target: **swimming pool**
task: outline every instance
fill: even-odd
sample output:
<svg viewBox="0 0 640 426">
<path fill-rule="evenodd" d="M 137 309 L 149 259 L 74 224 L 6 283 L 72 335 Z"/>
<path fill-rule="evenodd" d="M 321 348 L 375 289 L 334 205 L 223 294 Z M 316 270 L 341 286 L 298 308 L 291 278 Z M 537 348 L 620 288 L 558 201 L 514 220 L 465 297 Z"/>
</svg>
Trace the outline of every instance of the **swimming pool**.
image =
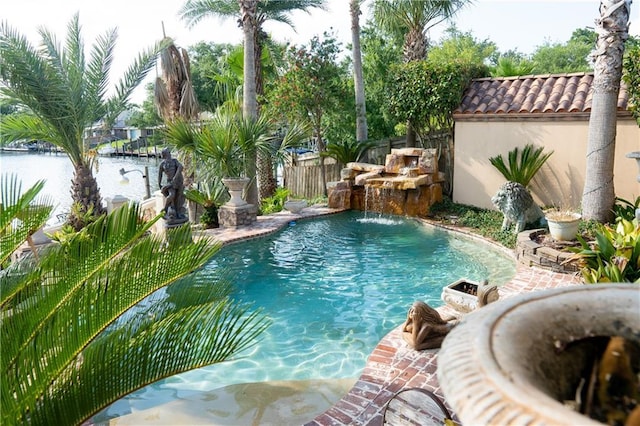
<svg viewBox="0 0 640 426">
<path fill-rule="evenodd" d="M 358 211 L 339 214 L 293 223 L 278 233 L 265 237 L 227 246 L 195 277 L 199 285 L 208 285 L 224 268 L 233 279 L 234 298 L 241 302 L 253 303 L 272 319 L 273 323 L 259 343 L 238 360 L 211 366 L 175 376 L 147 387 L 126 398 L 128 405 L 141 409 L 179 398 L 237 383 L 268 381 L 359 377 L 369 355 L 383 336 L 403 322 L 409 307 L 416 299 L 439 307 L 441 287 L 461 277 L 476 279 L 488 278 L 492 283 L 505 283 L 515 274 L 515 262 L 502 253 L 487 246 L 441 230 L 425 226 L 413 219 L 396 217 L 368 218 Z M 109 417 L 120 415 L 115 408 L 107 409 Z"/>
</svg>

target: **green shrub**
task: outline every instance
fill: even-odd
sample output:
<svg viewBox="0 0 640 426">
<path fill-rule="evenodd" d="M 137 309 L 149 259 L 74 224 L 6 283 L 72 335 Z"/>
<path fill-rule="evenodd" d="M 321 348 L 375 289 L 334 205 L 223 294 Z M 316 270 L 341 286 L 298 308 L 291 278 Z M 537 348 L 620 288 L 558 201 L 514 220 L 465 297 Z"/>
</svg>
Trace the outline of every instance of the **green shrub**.
<svg viewBox="0 0 640 426">
<path fill-rule="evenodd" d="M 516 240 L 517 236 L 511 232 L 501 230 L 503 216 L 500 212 L 452 202 L 450 199 L 445 197 L 442 202 L 436 203 L 430 207 L 430 214 L 440 220 L 460 226 L 471 228 L 473 232 L 482 236 L 493 240 L 509 248 L 515 248 Z"/>
<path fill-rule="evenodd" d="M 289 196 L 290 192 L 287 188 L 278 187 L 275 192 L 273 196 L 265 198 L 262 200 L 260 208 L 261 214 L 266 215 L 279 212 L 284 209 L 284 203 Z"/>
</svg>

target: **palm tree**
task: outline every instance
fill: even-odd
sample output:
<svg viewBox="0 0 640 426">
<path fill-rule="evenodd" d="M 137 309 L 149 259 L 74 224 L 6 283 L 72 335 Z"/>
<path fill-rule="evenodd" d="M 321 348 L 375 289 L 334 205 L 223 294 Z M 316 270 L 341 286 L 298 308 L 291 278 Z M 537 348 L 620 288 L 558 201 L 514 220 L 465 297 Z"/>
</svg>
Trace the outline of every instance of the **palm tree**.
<svg viewBox="0 0 640 426">
<path fill-rule="evenodd" d="M 386 31 L 395 36 L 403 38 L 403 58 L 405 62 L 424 60 L 427 54 L 428 41 L 426 35 L 429 29 L 453 16 L 458 10 L 472 0 L 375 0 L 373 7 L 374 20 Z M 407 123 L 407 147 L 414 147 L 416 143 L 415 134 L 410 123 Z"/>
<path fill-rule="evenodd" d="M 179 118 L 190 120 L 197 118 L 198 114 L 198 104 L 191 80 L 190 61 L 186 50 L 176 46 L 173 40 L 165 35 L 163 41 L 167 46 L 160 52 L 160 63 L 162 71 L 162 75 L 156 78 L 154 94 L 154 102 L 160 115 L 166 123 Z M 184 168 L 184 184 L 187 188 L 193 183 L 195 171 L 194 162 L 190 155 L 183 152 L 178 152 Z"/>
<path fill-rule="evenodd" d="M 227 360 L 253 344 L 269 322 L 260 313 L 249 311 L 247 306 L 235 305 L 228 297 L 230 286 L 221 282 L 193 287 L 189 274 L 203 265 L 218 251 L 219 245 L 203 239 L 194 243 L 188 225 L 171 231 L 166 242 L 148 234 L 154 221 L 140 221 L 138 205 L 126 205 L 107 216 L 103 216 L 66 240 L 41 251 L 39 261 L 29 255 L 0 271 L 0 342 L 3 351 L 0 360 L 0 423 L 5 424 L 81 424 L 124 395 L 162 378 L 202 366 Z M 8 223 L 25 211 L 25 199 L 33 198 L 33 188 L 23 195 L 14 193 L 2 182 L 3 205 L 0 209 L 0 223 Z M 153 292 L 179 279 L 188 287 L 172 286 L 160 294 Z M 12 248 L 3 244 L 0 257 L 5 259 Z"/>
<path fill-rule="evenodd" d="M 600 222 L 607 222 L 613 217 L 612 209 L 615 202 L 615 194 L 613 176 L 617 114 L 617 102 L 622 74 L 622 64 L 625 41 L 628 37 L 630 9 L 630 1 L 600 0 L 600 18 L 596 21 L 598 37 L 592 56 L 594 60 L 594 72 L 592 106 L 590 115 L 588 137 L 586 171 L 582 202 L 582 214 L 585 219 L 594 219 Z"/>
<path fill-rule="evenodd" d="M 238 0 L 241 16 L 240 20 L 244 35 L 244 55 L 243 68 L 244 72 L 243 83 L 243 115 L 245 120 L 255 120 L 258 116 L 258 108 L 256 88 L 256 75 L 255 64 L 259 62 L 260 58 L 255 56 L 258 27 L 257 20 L 257 10 L 258 0 Z M 246 166 L 247 175 L 251 180 L 247 188 L 246 197 L 247 202 L 254 205 L 259 205 L 259 196 L 255 179 L 256 175 L 256 159 L 255 152 L 251 151 Z"/>
<path fill-rule="evenodd" d="M 245 115 L 256 117 L 259 113 L 258 99 L 263 95 L 262 50 L 267 37 L 263 29 L 264 23 L 268 20 L 284 23 L 292 27 L 294 26 L 288 15 L 295 11 L 309 12 L 311 8 L 319 8 L 324 9 L 325 0 L 187 0 L 180 12 L 182 18 L 190 28 L 207 17 L 231 18 L 238 19 L 245 35 L 244 42 L 245 50 L 244 101 Z M 258 203 L 258 186 L 260 189 L 260 198 L 271 196 L 275 190 L 272 161 L 270 157 L 259 154 L 257 160 L 257 182 L 249 186 L 249 193 L 248 202 L 253 203 Z M 248 81 L 256 81 L 249 85 Z"/>
<path fill-rule="evenodd" d="M 74 175 L 71 192 L 75 207 L 67 219 L 76 230 L 86 225 L 88 215 L 100 215 L 104 213 L 100 192 L 92 172 L 96 154 L 83 143 L 84 129 L 101 119 L 110 120 L 128 107 L 130 95 L 154 65 L 160 45 L 145 51 L 139 55 L 116 86 L 113 94 L 107 98 L 107 87 L 118 31 L 112 28 L 96 40 L 88 57 L 85 56 L 85 45 L 81 35 L 78 13 L 69 21 L 65 47 L 58 44 L 55 35 L 44 28 L 38 30 L 43 42 L 40 48 L 33 47 L 24 36 L 5 22 L 0 25 L 0 76 L 4 81 L 1 94 L 18 102 L 28 111 L 25 115 L 5 117 L 2 124 L 3 143 L 21 139 L 43 140 L 54 144 L 66 153 L 74 166 Z"/>
<path fill-rule="evenodd" d="M 366 114 L 365 92 L 362 63 L 362 56 L 360 42 L 360 30 L 359 17 L 361 13 L 360 8 L 361 0 L 350 0 L 352 48 L 352 52 L 354 72 L 355 99 L 356 107 L 356 141 L 363 142 L 368 139 L 368 134 Z"/>
</svg>

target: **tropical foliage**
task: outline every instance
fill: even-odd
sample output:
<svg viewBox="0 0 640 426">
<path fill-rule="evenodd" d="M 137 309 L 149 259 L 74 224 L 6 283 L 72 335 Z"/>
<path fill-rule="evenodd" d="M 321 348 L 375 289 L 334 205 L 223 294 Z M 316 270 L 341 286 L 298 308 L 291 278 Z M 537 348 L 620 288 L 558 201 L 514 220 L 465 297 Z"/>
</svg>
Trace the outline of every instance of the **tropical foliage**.
<svg viewBox="0 0 640 426">
<path fill-rule="evenodd" d="M 333 158 L 341 164 L 345 165 L 350 162 L 356 162 L 361 160 L 368 149 L 375 147 L 378 143 L 375 141 L 359 141 L 352 139 L 347 139 L 339 142 L 331 142 L 326 145 L 326 150 L 323 155 Z"/>
<path fill-rule="evenodd" d="M 166 136 L 167 141 L 177 148 L 195 153 L 218 178 L 247 176 L 246 171 L 251 158 L 255 158 L 256 152 L 265 151 L 275 155 L 277 154 L 272 143 L 276 138 L 276 134 L 272 124 L 263 116 L 257 119 L 245 118 L 239 113 L 219 108 L 212 120 L 201 125 L 193 125 L 181 120 L 177 120 L 167 125 Z M 280 143 L 280 151 L 297 146 L 308 134 L 308 128 L 294 123 L 287 130 Z"/>
<path fill-rule="evenodd" d="M 640 196 L 637 196 L 634 202 L 617 197 L 616 199 L 616 203 L 613 208 L 613 212 L 615 217 L 620 218 L 631 221 L 635 218 L 636 212 L 640 207 Z"/>
<path fill-rule="evenodd" d="M 361 4 L 364 0 L 350 0 L 349 6 L 351 21 L 352 51 L 353 73 L 355 97 L 356 129 L 356 141 L 366 141 L 368 138 L 368 132 L 366 116 L 366 101 L 362 61 L 362 56 L 360 38 L 360 26 Z"/>
<path fill-rule="evenodd" d="M 535 67 L 534 63 L 526 59 L 513 56 L 500 56 L 497 61 L 497 63 L 491 70 L 492 77 L 498 77 L 521 76 L 533 74 Z"/>
<path fill-rule="evenodd" d="M 113 95 L 107 96 L 110 70 L 117 39 L 117 30 L 113 29 L 97 39 L 87 57 L 80 27 L 78 13 L 70 20 L 64 46 L 59 44 L 55 35 L 46 29 L 40 29 L 41 47 L 35 47 L 16 29 L 5 23 L 0 24 L 0 76 L 3 80 L 2 95 L 23 107 L 24 114 L 15 114 L 4 117 L 2 121 L 2 144 L 22 139 L 47 141 L 64 150 L 74 166 L 74 176 L 71 189 L 73 201 L 79 205 L 81 213 L 91 209 L 97 216 L 104 213 L 99 189 L 92 171 L 95 161 L 95 153 L 82 143 L 85 129 L 101 119 L 106 123 L 112 122 L 118 114 L 129 106 L 128 98 L 153 66 L 160 45 L 145 51 L 137 57 L 116 86 Z M 72 214 L 67 218 L 76 230 L 85 225 L 81 218 Z"/>
<path fill-rule="evenodd" d="M 282 211 L 284 208 L 284 204 L 287 200 L 291 192 L 286 188 L 278 187 L 275 192 L 273 196 L 263 199 L 261 203 L 260 209 L 261 213 L 266 215 Z"/>
<path fill-rule="evenodd" d="M 470 2 L 466 0 L 452 0 L 448 1 L 430 0 L 398 0 L 394 1 L 376 0 L 373 5 L 373 14 L 375 22 L 388 33 L 394 36 L 396 40 L 403 39 L 403 59 L 408 62 L 426 59 L 428 42 L 426 35 L 430 29 L 453 16 L 461 8 Z"/>
<path fill-rule="evenodd" d="M 588 243 L 578 235 L 581 247 L 572 250 L 577 254 L 573 257 L 581 267 L 582 275 L 586 283 L 617 282 L 627 282 L 640 283 L 640 225 L 637 219 L 631 220 L 619 218 L 615 225 L 601 225 L 595 236 L 595 243 Z"/>
<path fill-rule="evenodd" d="M 187 370 L 230 359 L 254 343 L 268 323 L 258 312 L 253 312 L 229 300 L 229 285 L 209 281 L 203 287 L 188 281 L 191 272 L 199 268 L 218 251 L 219 245 L 207 240 L 193 242 L 189 226 L 170 231 L 166 241 L 149 234 L 153 222 L 140 221 L 138 205 L 126 205 L 107 216 L 103 216 L 60 244 L 54 244 L 39 252 L 39 259 L 29 255 L 0 270 L 0 345 L 2 349 L 0 386 L 1 424 L 80 424 L 117 399 L 152 382 Z M 3 202 L 0 212 L 0 224 L 22 216 L 32 207 L 24 204 L 37 193 L 39 185 L 20 195 L 15 184 L 2 182 Z M 178 283 L 162 292 L 156 291 L 177 280 L 188 285 L 188 291 L 179 291 Z M 6 259 L 14 244 L 4 244 L 4 234 L 1 257 Z"/>
<path fill-rule="evenodd" d="M 553 151 L 545 153 L 543 147 L 536 148 L 531 144 L 527 144 L 521 151 L 517 146 L 507 154 L 507 163 L 502 155 L 499 155 L 489 158 L 490 163 L 504 176 L 506 180 L 519 183 L 527 187 L 535 175 L 553 153 Z"/>
</svg>

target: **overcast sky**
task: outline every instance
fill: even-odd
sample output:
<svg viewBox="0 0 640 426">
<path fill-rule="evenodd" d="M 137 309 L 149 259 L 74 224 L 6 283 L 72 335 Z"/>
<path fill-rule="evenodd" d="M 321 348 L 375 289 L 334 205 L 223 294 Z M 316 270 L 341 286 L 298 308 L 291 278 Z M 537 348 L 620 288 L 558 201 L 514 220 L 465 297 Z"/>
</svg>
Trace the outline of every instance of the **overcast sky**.
<svg viewBox="0 0 640 426">
<path fill-rule="evenodd" d="M 38 43 L 37 28 L 44 26 L 55 32 L 62 40 L 66 33 L 66 25 L 75 12 L 79 12 L 84 37 L 89 46 L 97 35 L 117 26 L 119 35 L 113 66 L 113 75 L 119 77 L 135 55 L 162 37 L 162 25 L 168 36 L 173 37 L 179 46 L 187 47 L 201 41 L 221 43 L 241 43 L 243 34 L 234 20 L 223 21 L 213 18 L 204 20 L 192 29 L 187 28 L 177 15 L 185 0 L 49 0 L 0 0 L 0 18 L 27 35 L 34 43 Z M 566 42 L 575 28 L 592 27 L 598 14 L 599 0 L 477 0 L 462 10 L 453 20 L 461 31 L 471 31 L 475 37 L 481 40 L 488 39 L 496 43 L 501 52 L 514 48 L 523 53 L 531 53 L 546 40 L 553 42 Z M 264 28 L 277 40 L 303 44 L 312 37 L 332 28 L 345 46 L 350 42 L 350 24 L 348 0 L 327 0 L 328 8 L 326 12 L 313 10 L 311 15 L 294 13 L 292 19 L 296 27 L 296 33 L 289 27 L 281 24 L 267 23 Z M 631 5 L 631 34 L 640 35 L 640 0 Z M 435 41 L 439 40 L 448 24 L 442 24 L 428 35 Z M 362 22 L 367 20 L 370 16 L 368 5 L 372 0 L 367 0 L 363 9 Z M 144 90 L 138 90 L 133 101 L 139 102 L 144 95 Z"/>
</svg>

